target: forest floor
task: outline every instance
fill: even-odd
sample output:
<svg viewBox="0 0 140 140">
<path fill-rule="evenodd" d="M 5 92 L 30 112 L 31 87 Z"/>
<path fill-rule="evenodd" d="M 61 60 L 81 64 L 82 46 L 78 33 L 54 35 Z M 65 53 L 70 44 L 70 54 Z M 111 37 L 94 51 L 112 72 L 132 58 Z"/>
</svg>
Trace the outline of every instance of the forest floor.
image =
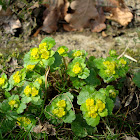
<svg viewBox="0 0 140 140">
<path fill-rule="evenodd" d="M 52 49 L 56 50 L 60 46 L 65 46 L 69 48 L 69 50 L 78 49 L 83 49 L 87 51 L 89 55 L 87 56 L 91 55 L 97 57 L 107 57 L 109 50 L 114 49 L 117 51 L 118 55 L 121 55 L 126 49 L 126 52 L 124 53 L 138 61 L 136 62 L 130 60 L 130 72 L 135 72 L 140 70 L 140 27 L 128 26 L 124 28 L 123 27 L 119 28 L 115 26 L 112 26 L 108 24 L 107 29 L 100 33 L 93 33 L 88 29 L 86 29 L 81 32 L 67 32 L 60 29 L 56 32 L 51 34 L 39 33 L 36 38 L 31 35 L 28 35 L 28 31 L 32 31 L 32 29 L 30 28 L 23 31 L 23 29 L 15 35 L 7 34 L 4 30 L 0 30 L 0 69 L 3 69 L 3 65 L 9 68 L 13 66 L 15 61 L 13 63 L 9 63 L 13 57 L 20 66 L 23 62 L 22 58 L 27 51 L 34 47 L 38 47 L 42 39 L 46 37 L 51 37 L 55 39 L 56 43 L 55 47 Z M 130 78 L 128 76 L 124 91 L 120 94 L 119 98 L 121 106 L 120 110 L 119 108 L 118 118 L 121 118 L 120 121 L 123 121 L 120 130 L 118 128 L 118 133 L 124 134 L 123 136 L 127 133 L 128 135 L 138 137 L 140 136 L 140 132 L 138 131 L 140 116 L 139 111 L 140 107 L 139 104 L 140 94 L 140 90 L 135 86 L 135 94 L 132 95 L 131 91 L 133 87 L 129 87 L 128 83 L 131 82 Z M 124 107 L 126 102 L 129 102 L 129 106 Z M 128 100 L 130 96 L 133 98 L 130 102 Z M 129 137 L 123 137 L 124 140 L 128 138 Z M 108 132 L 104 129 L 103 133 Z M 116 124 L 119 119 L 115 121 Z M 115 131 L 111 129 L 112 132 Z M 4 58 L 4 61 L 1 59 Z M 5 69 L 6 71 L 9 69 Z M 129 90 L 125 89 L 129 88 Z M 110 138 L 110 140 L 112 139 L 114 138 Z M 114 129 L 116 128 L 111 127 Z M 111 120 L 110 123 L 111 126 Z"/>
</svg>

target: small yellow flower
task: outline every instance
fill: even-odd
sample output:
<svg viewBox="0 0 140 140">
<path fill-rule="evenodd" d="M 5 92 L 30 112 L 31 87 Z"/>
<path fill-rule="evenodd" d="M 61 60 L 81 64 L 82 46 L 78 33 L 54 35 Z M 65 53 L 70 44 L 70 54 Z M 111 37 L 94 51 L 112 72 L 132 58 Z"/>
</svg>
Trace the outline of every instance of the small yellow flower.
<svg viewBox="0 0 140 140">
<path fill-rule="evenodd" d="M 39 44 L 39 50 L 43 49 L 47 47 L 47 43 L 43 43 Z"/>
<path fill-rule="evenodd" d="M 47 59 L 46 60 L 49 58 L 50 52 L 49 51 L 43 51 L 41 55 L 42 60 L 43 59 Z"/>
<path fill-rule="evenodd" d="M 57 109 L 55 109 L 51 112 L 55 115 L 58 114 L 59 110 Z"/>
<path fill-rule="evenodd" d="M 78 62 L 77 61 L 73 67 L 72 71 L 76 74 L 80 73 L 82 70 L 81 66 L 80 68 L 80 63 Z"/>
<path fill-rule="evenodd" d="M 74 57 L 77 57 L 82 56 L 82 52 L 80 51 L 81 50 L 77 51 L 74 53 L 73 54 Z"/>
<path fill-rule="evenodd" d="M 27 65 L 27 70 L 32 71 L 34 69 L 35 65 Z"/>
<path fill-rule="evenodd" d="M 104 65 L 107 69 L 105 71 L 107 75 L 111 75 L 115 74 L 115 71 L 116 63 L 112 61 L 113 62 L 107 61 L 106 61 L 102 63 L 104 64 Z"/>
<path fill-rule="evenodd" d="M 39 78 L 38 77 L 35 81 L 36 83 L 36 81 L 41 85 L 42 84 L 42 80 Z"/>
<path fill-rule="evenodd" d="M 108 61 L 106 61 L 102 63 L 106 66 L 110 65 L 110 62 Z"/>
<path fill-rule="evenodd" d="M 21 80 L 21 76 L 19 75 L 19 71 L 18 71 L 13 75 L 13 79 L 15 83 L 19 83 Z"/>
<path fill-rule="evenodd" d="M 20 127 L 21 125 L 25 127 L 27 127 L 30 123 L 31 125 L 31 120 L 29 118 L 25 117 L 18 117 L 17 119 L 17 123 Z"/>
<path fill-rule="evenodd" d="M 33 97 L 37 95 L 38 95 L 38 90 L 34 87 L 32 87 L 31 94 Z"/>
<path fill-rule="evenodd" d="M 61 117 L 63 117 L 66 113 L 64 110 L 64 108 L 57 108 L 59 109 L 54 109 L 52 112 L 53 114 L 60 118 Z"/>
<path fill-rule="evenodd" d="M 4 78 L 0 78 L 0 86 L 4 85 L 5 81 L 5 79 Z"/>
<path fill-rule="evenodd" d="M 66 101 L 64 100 L 60 100 L 62 101 L 58 101 L 57 106 L 61 108 L 67 107 L 66 106 Z"/>
<path fill-rule="evenodd" d="M 98 106 L 98 111 L 101 112 L 105 109 L 105 105 L 101 100 L 97 100 L 96 102 L 97 108 Z"/>
<path fill-rule="evenodd" d="M 27 86 L 26 87 L 24 90 L 25 95 L 28 96 L 29 96 L 29 95 L 31 92 L 31 87 L 29 85 Z"/>
<path fill-rule="evenodd" d="M 94 104 L 94 100 L 92 99 L 88 99 L 87 98 L 86 103 L 87 108 L 89 106 L 93 106 Z"/>
<path fill-rule="evenodd" d="M 65 49 L 64 48 L 60 48 L 58 51 L 59 55 L 63 55 L 61 54 L 65 53 Z"/>
<path fill-rule="evenodd" d="M 124 65 L 126 65 L 127 62 L 123 59 L 120 59 L 119 62 L 119 64 Z"/>
<path fill-rule="evenodd" d="M 17 71 L 13 76 L 13 78 L 15 78 L 19 75 L 19 71 Z"/>
<path fill-rule="evenodd" d="M 38 48 L 33 48 L 31 52 L 31 56 L 35 59 L 38 59 L 39 57 L 39 52 Z"/>
<path fill-rule="evenodd" d="M 64 110 L 64 108 L 59 108 L 59 110 L 57 114 L 55 114 L 59 117 L 63 117 L 66 113 Z"/>
<path fill-rule="evenodd" d="M 95 112 L 92 111 L 88 112 L 89 117 L 96 118 L 98 114 Z"/>
<path fill-rule="evenodd" d="M 7 103 L 11 106 L 14 106 L 16 103 L 16 101 L 14 100 L 12 100 Z"/>
</svg>

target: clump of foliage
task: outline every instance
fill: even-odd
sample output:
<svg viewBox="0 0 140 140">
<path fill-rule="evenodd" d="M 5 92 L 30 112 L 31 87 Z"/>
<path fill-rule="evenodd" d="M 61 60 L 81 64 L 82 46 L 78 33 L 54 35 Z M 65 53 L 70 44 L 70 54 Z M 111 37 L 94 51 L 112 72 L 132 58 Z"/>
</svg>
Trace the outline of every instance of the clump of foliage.
<svg viewBox="0 0 140 140">
<path fill-rule="evenodd" d="M 95 132 L 96 126 L 100 123 L 100 119 L 107 116 L 112 114 L 112 112 L 116 98 L 120 92 L 114 87 L 114 83 L 116 84 L 118 78 L 125 77 L 128 70 L 128 60 L 122 56 L 119 60 L 115 50 L 110 50 L 110 56 L 106 58 L 96 58 L 92 56 L 87 59 L 87 53 L 83 50 L 73 50 L 69 52 L 67 47 L 63 46 L 59 47 L 56 52 L 51 49 L 56 44 L 54 38 L 47 37 L 42 40 L 38 47 L 32 48 L 25 54 L 24 59 L 24 66 L 21 70 L 20 68 L 9 77 L 4 73 L 1 74 L 0 81 L 0 86 L 2 95 L 4 98 L 0 104 L 0 108 L 1 116 L 0 114 L 1 124 L 1 128 L 5 128 L 0 130 L 1 136 L 6 132 L 15 127 L 15 125 L 29 132 L 33 132 L 33 129 L 37 122 L 37 117 L 41 120 L 43 112 L 47 120 L 51 123 L 56 125 L 66 123 L 71 123 L 73 132 L 78 136 L 84 137 Z M 53 88 L 53 91 L 50 93 L 48 89 Z M 6 130 L 5 124 L 10 125 Z M 72 101 L 75 99 L 77 103 Z M 78 112 L 74 109 L 78 108 Z"/>
</svg>

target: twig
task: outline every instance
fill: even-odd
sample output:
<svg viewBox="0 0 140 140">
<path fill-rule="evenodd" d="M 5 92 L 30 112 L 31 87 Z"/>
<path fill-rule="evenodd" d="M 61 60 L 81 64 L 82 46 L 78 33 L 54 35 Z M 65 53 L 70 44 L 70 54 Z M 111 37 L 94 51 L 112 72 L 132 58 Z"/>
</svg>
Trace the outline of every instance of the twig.
<svg viewBox="0 0 140 140">
<path fill-rule="evenodd" d="M 119 56 L 118 57 L 117 59 L 120 59 L 125 53 L 129 46 L 130 45 L 127 45 L 123 53 Z"/>
<path fill-rule="evenodd" d="M 128 54 L 124 54 L 125 57 L 135 62 L 137 62 L 137 60 L 133 58 L 132 57 L 127 55 Z"/>
<path fill-rule="evenodd" d="M 47 78 L 49 73 L 50 67 L 48 67 L 45 77 L 45 87 L 47 90 Z"/>
<path fill-rule="evenodd" d="M 135 111 L 139 106 L 139 99 L 137 94 L 135 93 L 137 100 L 137 104 L 136 108 L 135 108 L 130 111 L 129 112 L 129 113 Z"/>
</svg>

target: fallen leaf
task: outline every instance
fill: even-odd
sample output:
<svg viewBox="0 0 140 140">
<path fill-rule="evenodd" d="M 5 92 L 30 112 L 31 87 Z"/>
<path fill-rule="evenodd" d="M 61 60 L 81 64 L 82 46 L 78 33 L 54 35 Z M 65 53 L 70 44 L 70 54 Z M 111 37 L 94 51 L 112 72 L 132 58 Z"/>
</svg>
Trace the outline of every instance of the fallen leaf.
<svg viewBox="0 0 140 140">
<path fill-rule="evenodd" d="M 33 132 L 37 133 L 41 133 L 44 132 L 48 134 L 49 135 L 56 135 L 56 130 L 52 124 L 48 124 L 50 123 L 48 122 L 44 123 L 43 126 L 40 122 L 39 124 L 40 125 L 38 125 L 33 128 Z"/>
<path fill-rule="evenodd" d="M 75 0 L 70 4 L 70 8 L 72 9 L 72 12 L 67 14 L 65 17 L 65 19 L 69 24 L 64 26 L 64 29 L 68 31 L 79 30 L 83 30 L 83 28 L 90 27 L 92 32 L 99 32 L 106 28 L 106 27 L 105 23 L 104 25 L 105 19 L 104 13 L 101 6 L 100 8 L 98 7 L 97 9 L 95 1 L 91 0 L 86 1 L 84 0 Z"/>
<path fill-rule="evenodd" d="M 113 6 L 114 7 L 109 6 L 111 7 L 107 7 L 107 6 L 102 9 L 106 12 L 109 12 L 110 14 L 111 15 L 105 17 L 108 19 L 113 20 L 117 22 L 123 26 L 124 26 L 128 25 L 129 21 L 130 23 L 133 18 L 133 15 L 130 11 L 129 9 L 125 4 L 123 0 L 108 0 Z"/>
<path fill-rule="evenodd" d="M 44 12 L 43 15 L 44 13 L 44 18 L 43 16 L 44 20 L 43 25 L 41 30 L 42 30 L 48 33 L 51 33 L 57 30 L 58 28 L 57 23 L 58 25 L 58 21 L 64 19 L 64 14 L 65 16 L 68 8 L 69 2 L 68 4 L 67 0 L 59 0 L 55 2 L 51 5 L 51 3 Z"/>
<path fill-rule="evenodd" d="M 70 27 L 75 29 L 79 30 L 85 27 L 88 27 L 90 23 L 90 20 L 93 20 L 91 19 L 95 20 L 98 16 L 98 12 L 95 6 L 95 2 L 92 0 L 84 1 L 86 0 L 75 0 L 71 2 L 70 7 L 71 8 L 73 12 L 72 13 L 68 13 L 65 17 L 65 19 L 69 24 Z"/>
<path fill-rule="evenodd" d="M 0 11 L 0 24 L 8 35 L 8 33 L 14 34 L 16 31 L 16 29 L 21 27 L 21 23 L 18 18 L 14 15 L 12 15 L 12 12 L 10 8 L 7 8 L 7 10 L 5 12 L 2 8 Z"/>
<path fill-rule="evenodd" d="M 103 30 L 102 35 L 102 37 L 107 37 L 107 35 Z"/>
</svg>

